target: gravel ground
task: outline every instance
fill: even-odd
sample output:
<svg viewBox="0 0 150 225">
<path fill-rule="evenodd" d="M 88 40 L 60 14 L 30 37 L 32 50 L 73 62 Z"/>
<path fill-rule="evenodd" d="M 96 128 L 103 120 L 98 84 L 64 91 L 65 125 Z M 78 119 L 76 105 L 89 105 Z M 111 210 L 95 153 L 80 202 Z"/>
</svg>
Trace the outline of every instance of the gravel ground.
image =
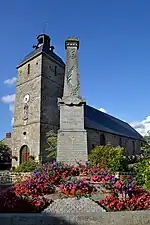
<svg viewBox="0 0 150 225">
<path fill-rule="evenodd" d="M 88 198 L 83 197 L 79 199 L 73 198 L 75 199 L 67 198 L 61 199 L 57 199 L 42 212 L 43 213 L 47 214 L 49 213 L 58 214 L 62 213 L 63 214 L 74 213 L 78 214 L 77 213 L 83 212 L 81 213 L 88 212 L 105 212 L 105 210 L 96 203 L 90 199 Z"/>
</svg>

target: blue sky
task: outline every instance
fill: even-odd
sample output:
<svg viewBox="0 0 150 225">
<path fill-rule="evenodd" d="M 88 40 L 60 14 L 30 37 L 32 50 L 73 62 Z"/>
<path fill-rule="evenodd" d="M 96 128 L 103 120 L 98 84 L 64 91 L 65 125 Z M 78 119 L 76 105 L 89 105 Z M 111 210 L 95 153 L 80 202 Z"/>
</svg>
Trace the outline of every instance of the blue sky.
<svg viewBox="0 0 150 225">
<path fill-rule="evenodd" d="M 46 22 L 45 32 L 51 36 L 51 42 L 55 47 L 55 51 L 65 60 L 64 40 L 69 36 L 77 36 L 80 40 L 79 61 L 81 81 L 81 88 L 82 96 L 86 98 L 87 103 L 97 108 L 103 108 L 110 114 L 131 123 L 139 132 L 144 133 L 150 129 L 150 106 L 149 102 L 150 90 L 150 0 L 94 0 L 90 1 L 80 0 L 73 1 L 67 0 L 62 1 L 38 0 L 14 0 L 12 1 L 6 0 L 1 2 L 0 11 L 0 26 L 1 30 L 0 43 L 0 99 L 1 97 L 0 106 L 1 113 L 0 122 L 1 126 L 0 133 L 0 138 L 4 137 L 4 133 L 12 129 L 11 125 L 15 87 L 15 78 L 17 75 L 16 67 L 23 57 L 32 50 L 32 45 L 36 43 L 36 36 L 43 32 L 44 23 Z M 13 80 L 5 81 L 12 78 Z"/>
</svg>

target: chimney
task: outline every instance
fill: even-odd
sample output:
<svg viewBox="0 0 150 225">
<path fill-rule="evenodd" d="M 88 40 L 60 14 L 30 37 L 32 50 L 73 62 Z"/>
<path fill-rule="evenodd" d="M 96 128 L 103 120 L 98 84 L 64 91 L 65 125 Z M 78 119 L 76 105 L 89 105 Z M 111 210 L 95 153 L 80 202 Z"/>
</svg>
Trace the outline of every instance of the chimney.
<svg viewBox="0 0 150 225">
<path fill-rule="evenodd" d="M 7 138 L 11 138 L 11 132 L 7 132 L 5 136 Z"/>
</svg>

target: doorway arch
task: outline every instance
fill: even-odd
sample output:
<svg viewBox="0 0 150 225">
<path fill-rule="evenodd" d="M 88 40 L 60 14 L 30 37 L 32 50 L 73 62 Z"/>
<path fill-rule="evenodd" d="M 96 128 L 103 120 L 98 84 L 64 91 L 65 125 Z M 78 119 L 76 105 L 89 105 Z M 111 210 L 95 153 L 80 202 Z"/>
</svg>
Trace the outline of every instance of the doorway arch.
<svg viewBox="0 0 150 225">
<path fill-rule="evenodd" d="M 106 144 L 105 136 L 106 135 L 102 134 L 100 136 L 100 145 L 105 146 Z"/>
<path fill-rule="evenodd" d="M 29 156 L 30 154 L 29 149 L 27 145 L 23 145 L 20 150 L 20 164 L 24 163 L 22 162 L 27 162 L 29 160 Z"/>
</svg>

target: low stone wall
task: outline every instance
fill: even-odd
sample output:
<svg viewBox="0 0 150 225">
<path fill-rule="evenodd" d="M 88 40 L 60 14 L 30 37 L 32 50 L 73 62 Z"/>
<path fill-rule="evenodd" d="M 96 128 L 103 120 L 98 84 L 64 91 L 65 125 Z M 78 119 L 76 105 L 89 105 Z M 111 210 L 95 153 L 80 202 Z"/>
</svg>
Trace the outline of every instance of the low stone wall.
<svg viewBox="0 0 150 225">
<path fill-rule="evenodd" d="M 63 215 L 65 214 L 59 214 L 54 216 L 53 214 L 49 215 L 33 214 L 0 214 L 0 224 L 11 225 L 42 225 L 61 225 L 59 224 L 68 225 L 118 225 L 122 224 L 123 225 L 149 225 L 150 223 L 150 212 L 148 211 L 138 211 L 134 212 L 117 212 L 111 213 L 99 212 L 89 213 L 71 214 Z"/>
<path fill-rule="evenodd" d="M 22 173 L 24 172 L 18 172 L 4 171 L 0 171 L 0 185 L 8 185 L 16 183 L 19 179 L 20 180 L 24 181 L 26 178 L 31 176 L 32 172 L 28 172 Z M 120 175 L 127 176 L 125 175 L 130 175 L 132 174 L 128 173 L 119 172 L 114 175 L 118 176 Z M 78 176 L 80 177 L 76 177 L 79 178 L 84 178 L 84 176 Z M 85 178 L 91 178 L 86 176 L 85 176 Z"/>
<path fill-rule="evenodd" d="M 31 176 L 31 173 L 21 173 L 23 172 L 18 173 L 7 171 L 0 171 L 0 185 L 8 185 L 16 183 L 18 180 L 22 180 L 22 181 L 26 179 L 26 178 Z"/>
</svg>

